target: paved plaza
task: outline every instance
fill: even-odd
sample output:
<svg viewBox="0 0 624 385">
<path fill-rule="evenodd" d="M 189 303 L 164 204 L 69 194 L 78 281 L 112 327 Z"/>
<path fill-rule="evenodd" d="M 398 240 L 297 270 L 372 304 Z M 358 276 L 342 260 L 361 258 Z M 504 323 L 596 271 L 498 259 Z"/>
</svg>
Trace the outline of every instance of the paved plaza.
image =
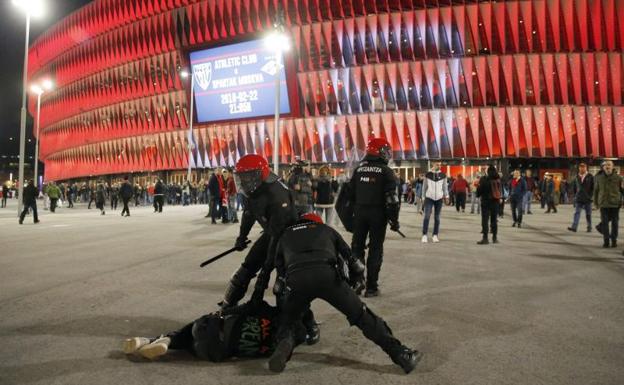
<svg viewBox="0 0 624 385">
<path fill-rule="evenodd" d="M 509 208 L 500 222 L 499 245 L 478 246 L 481 217 L 444 207 L 439 244 L 420 244 L 422 217 L 410 206 L 401 211 L 401 224 L 407 240 L 389 232 L 381 276 L 382 296 L 365 301 L 385 319 L 401 341 L 424 352 L 424 358 L 413 373 L 405 376 L 376 345 L 364 338 L 356 327 L 350 328 L 344 317 L 319 300 L 312 305 L 321 326 L 321 341 L 318 345 L 298 347 L 283 375 L 269 373 L 265 360 L 235 360 L 218 364 L 196 360 L 186 354 L 171 354 L 156 362 L 126 358 L 120 349 L 123 338 L 138 335 L 153 336 L 176 329 L 203 314 L 215 310 L 228 280 L 244 255 L 238 252 L 200 270 L 200 262 L 232 246 L 238 231 L 237 225 L 212 225 L 204 217 L 207 206 L 165 207 L 162 214 L 153 214 L 151 207 L 131 208 L 132 217 L 122 218 L 119 210 L 102 216 L 80 204 L 73 209 L 60 208 L 54 215 L 40 208 L 41 224 L 34 225 L 30 216 L 18 227 L 14 200 L 8 209 L 0 209 L 0 385 L 25 384 L 339 384 L 536 385 L 541 384 L 620 385 L 624 383 L 624 239 L 618 249 L 603 249 L 600 234 L 566 231 L 571 219 L 571 207 L 561 206 L 558 214 L 546 215 L 536 206 L 522 229 L 512 229 Z M 256 228 L 251 238 L 259 236 Z"/>
</svg>

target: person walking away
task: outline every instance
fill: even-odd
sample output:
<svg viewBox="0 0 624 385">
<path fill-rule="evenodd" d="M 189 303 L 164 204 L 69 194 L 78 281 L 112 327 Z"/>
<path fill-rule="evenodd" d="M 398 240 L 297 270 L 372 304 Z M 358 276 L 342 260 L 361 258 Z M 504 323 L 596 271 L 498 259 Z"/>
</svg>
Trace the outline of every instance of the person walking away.
<svg viewBox="0 0 624 385">
<path fill-rule="evenodd" d="M 119 198 L 119 196 L 120 188 L 118 183 L 114 183 L 111 187 L 110 199 L 111 205 L 111 210 L 116 210 Z"/>
<path fill-rule="evenodd" d="M 134 190 L 128 179 L 128 176 L 125 176 L 122 184 L 121 185 L 119 194 L 122 200 L 124 206 L 120 216 L 125 216 L 129 217 L 130 213 L 128 205 L 134 194 Z"/>
<path fill-rule="evenodd" d="M 209 180 L 208 187 L 210 195 L 210 206 L 209 213 L 211 217 L 211 223 L 216 225 L 216 218 L 219 217 L 222 210 L 221 207 L 222 197 L 225 193 L 223 177 L 222 176 L 221 170 L 217 168 L 212 174 Z"/>
<path fill-rule="evenodd" d="M 520 170 L 516 169 L 513 173 L 513 177 L 510 182 L 509 188 L 510 192 L 510 202 L 511 206 L 513 223 L 512 227 L 516 227 L 521 228 L 522 221 L 523 215 L 523 210 L 522 210 L 527 188 L 525 179 L 521 177 Z"/>
<path fill-rule="evenodd" d="M 39 192 L 37 188 L 32 180 L 26 180 L 27 184 L 23 190 L 23 196 L 21 197 L 23 204 L 23 209 L 20 215 L 19 220 L 19 225 L 23 224 L 24 219 L 29 209 L 32 209 L 34 222 L 35 224 L 40 222 L 38 218 L 36 200 L 38 196 Z"/>
<path fill-rule="evenodd" d="M 74 206 L 73 202 L 74 196 L 74 187 L 72 184 L 68 184 L 67 189 L 66 195 L 68 204 L 68 208 L 73 208 Z"/>
<path fill-rule="evenodd" d="M 585 211 L 587 226 L 587 232 L 591 232 L 592 226 L 591 228 L 592 205 L 594 186 L 594 177 L 588 172 L 586 163 L 582 162 L 579 165 L 579 169 L 578 173 L 572 182 L 572 186 L 574 195 L 574 206 L 575 210 L 572 225 L 568 229 L 569 231 L 576 232 L 580 221 L 581 211 Z"/>
<path fill-rule="evenodd" d="M 55 182 L 50 182 L 48 186 L 47 194 L 50 199 L 50 211 L 54 213 L 56 209 L 58 200 L 59 200 L 60 196 L 61 193 L 59 188 L 56 184 Z"/>
<path fill-rule="evenodd" d="M 593 198 L 596 205 L 600 210 L 603 239 L 603 247 L 608 248 L 610 239 L 612 248 L 617 246 L 619 220 L 619 211 L 621 203 L 621 191 L 624 187 L 622 184 L 622 177 L 615 172 L 613 162 L 607 159 L 604 164 L 604 174 L 601 174 L 596 177 Z M 609 224 L 611 224 L 611 228 L 609 232 Z"/>
<path fill-rule="evenodd" d="M 481 212 L 481 205 L 480 198 L 477 197 L 477 189 L 479 184 L 480 174 L 478 172 L 476 176 L 471 183 L 471 188 L 470 186 L 471 194 L 471 214 L 475 214 L 475 206 L 478 214 L 482 213 Z"/>
<path fill-rule="evenodd" d="M 498 228 L 497 224 L 498 216 L 498 211 L 502 197 L 502 185 L 498 172 L 494 166 L 490 165 L 487 170 L 486 174 L 480 179 L 477 191 L 477 195 L 480 199 L 481 203 L 482 235 L 482 240 L 476 243 L 482 245 L 489 244 L 488 235 L 491 229 L 493 243 L 498 243 L 497 232 Z"/>
<path fill-rule="evenodd" d="M 324 218 L 325 223 L 330 224 L 332 223 L 332 214 L 334 199 L 334 194 L 331 181 L 329 175 L 329 169 L 326 165 L 319 169 L 319 176 L 316 181 L 315 197 L 314 201 L 317 214 L 322 218 Z"/>
<path fill-rule="evenodd" d="M 461 209 L 462 213 L 465 212 L 466 200 L 467 193 L 468 189 L 468 182 L 463 178 L 462 174 L 458 174 L 457 179 L 452 183 L 451 189 L 455 196 L 455 206 L 458 213 Z"/>
<path fill-rule="evenodd" d="M 154 186 L 154 212 L 162 213 L 162 209 L 164 204 L 164 197 L 165 189 L 163 181 L 159 178 Z"/>
<path fill-rule="evenodd" d="M 106 189 L 104 183 L 101 179 L 96 188 L 96 208 L 100 209 L 101 211 L 101 215 L 105 215 L 105 203 L 106 195 L 105 197 Z"/>
<path fill-rule="evenodd" d="M 95 202 L 96 200 L 96 189 L 94 185 L 90 185 L 89 192 L 89 198 L 88 209 L 91 209 L 91 204 Z"/>
<path fill-rule="evenodd" d="M 422 196 L 424 200 L 424 210 L 422 243 L 428 243 L 427 235 L 432 209 L 434 212 L 434 224 L 432 236 L 432 241 L 438 244 L 439 238 L 440 216 L 443 204 L 443 200 L 448 202 L 449 198 L 448 184 L 446 175 L 441 170 L 441 162 L 434 162 L 431 171 L 427 172 L 424 179 Z"/>
<path fill-rule="evenodd" d="M 536 183 L 535 178 L 532 177 L 532 171 L 528 168 L 525 173 L 525 177 L 524 177 L 526 184 L 527 190 L 524 197 L 523 204 L 523 209 L 522 207 L 523 214 L 532 215 L 531 208 L 531 204 L 533 197 L 533 192 L 536 188 Z"/>
<path fill-rule="evenodd" d="M 555 187 L 552 174 L 546 173 L 544 177 L 544 183 L 543 192 L 545 201 L 547 206 L 547 211 L 544 213 L 557 213 L 555 202 Z"/>
<path fill-rule="evenodd" d="M 7 201 L 10 190 L 7 183 L 6 183 L 2 185 L 2 199 L 1 208 L 6 208 L 7 205 Z"/>
<path fill-rule="evenodd" d="M 228 204 L 228 218 L 229 222 L 234 223 L 239 223 L 236 206 L 237 202 L 237 189 L 234 177 L 231 172 L 227 172 L 226 189 Z"/>
</svg>

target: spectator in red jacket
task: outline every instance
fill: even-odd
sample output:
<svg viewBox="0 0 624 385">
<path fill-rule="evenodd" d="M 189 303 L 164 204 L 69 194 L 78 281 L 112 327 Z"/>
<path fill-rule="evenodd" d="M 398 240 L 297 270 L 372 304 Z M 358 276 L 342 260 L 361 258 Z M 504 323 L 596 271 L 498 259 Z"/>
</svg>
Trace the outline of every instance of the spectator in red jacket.
<svg viewBox="0 0 624 385">
<path fill-rule="evenodd" d="M 238 223 L 236 204 L 237 202 L 237 190 L 235 181 L 232 173 L 224 169 L 223 175 L 226 179 L 226 187 L 225 187 L 227 198 L 228 218 L 231 223 Z"/>
<path fill-rule="evenodd" d="M 465 213 L 466 198 L 469 190 L 469 186 L 467 180 L 463 178 L 462 174 L 458 174 L 457 179 L 453 183 L 451 187 L 451 191 L 455 194 L 455 206 L 458 213 L 460 210 Z"/>
</svg>

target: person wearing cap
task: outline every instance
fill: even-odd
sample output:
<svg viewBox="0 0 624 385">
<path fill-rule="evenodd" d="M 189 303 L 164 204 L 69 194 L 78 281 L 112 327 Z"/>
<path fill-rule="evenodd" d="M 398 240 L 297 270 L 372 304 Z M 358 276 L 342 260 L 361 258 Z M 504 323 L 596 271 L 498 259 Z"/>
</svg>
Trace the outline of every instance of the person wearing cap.
<svg viewBox="0 0 624 385">
<path fill-rule="evenodd" d="M 350 325 L 358 327 L 366 337 L 382 348 L 396 364 L 408 374 L 415 368 L 422 354 L 403 345 L 392 333 L 385 321 L 368 308 L 353 291 L 350 285 L 361 281 L 364 267 L 360 260 L 351 254 L 351 250 L 339 233 L 324 223 L 318 214 L 308 213 L 284 230 L 276 249 L 275 264 L 278 274 L 278 279 L 274 290 L 284 293 L 279 319 L 275 350 L 269 360 L 269 370 L 276 372 L 282 372 L 292 355 L 296 342 L 292 327 L 299 320 L 301 312 L 308 308 L 311 302 L 318 298 L 322 299 L 345 315 Z"/>
<path fill-rule="evenodd" d="M 587 170 L 587 163 L 581 162 L 578 167 L 578 173 L 573 181 L 574 201 L 575 212 L 574 213 L 572 225 L 568 229 L 569 231 L 576 232 L 580 221 L 581 211 L 585 210 L 585 214 L 587 223 L 587 232 L 591 232 L 592 227 L 591 226 L 592 204 L 594 187 L 594 178 Z"/>
<path fill-rule="evenodd" d="M 596 205 L 600 209 L 601 221 L 601 227 L 603 238 L 603 247 L 617 247 L 619 219 L 619 211 L 621 204 L 622 177 L 615 172 L 613 163 L 610 159 L 604 162 L 603 173 L 596 176 L 593 195 L 593 199 Z M 609 224 L 611 224 L 611 228 L 609 232 Z"/>
</svg>

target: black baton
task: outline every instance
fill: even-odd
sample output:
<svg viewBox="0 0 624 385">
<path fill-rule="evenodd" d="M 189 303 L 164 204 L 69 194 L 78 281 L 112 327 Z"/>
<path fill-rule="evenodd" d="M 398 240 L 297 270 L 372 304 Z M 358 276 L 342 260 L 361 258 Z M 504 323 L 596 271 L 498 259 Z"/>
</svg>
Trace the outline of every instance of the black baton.
<svg viewBox="0 0 624 385">
<path fill-rule="evenodd" d="M 200 264 L 200 267 L 203 267 L 222 258 L 223 257 L 233 252 L 238 250 L 237 246 L 232 248 L 227 250 L 218 255 L 207 260 Z M 251 240 L 246 240 L 244 245 L 251 243 Z"/>
<path fill-rule="evenodd" d="M 404 238 L 406 238 L 406 236 L 398 229 L 394 230 L 392 230 L 396 232 Z"/>
</svg>

